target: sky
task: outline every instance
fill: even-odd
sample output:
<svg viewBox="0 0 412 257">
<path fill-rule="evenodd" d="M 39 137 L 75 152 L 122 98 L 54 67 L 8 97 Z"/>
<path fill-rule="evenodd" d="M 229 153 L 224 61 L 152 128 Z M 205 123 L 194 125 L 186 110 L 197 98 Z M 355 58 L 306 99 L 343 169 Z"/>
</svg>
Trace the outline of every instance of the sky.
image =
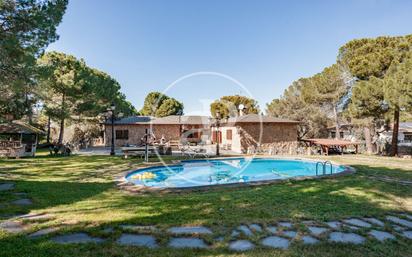
<svg viewBox="0 0 412 257">
<path fill-rule="evenodd" d="M 183 102 L 185 115 L 208 115 L 210 102 L 224 95 L 239 94 L 257 99 L 262 112 L 270 101 L 281 96 L 284 90 L 295 80 L 313 75 L 336 62 L 339 48 L 352 39 L 368 37 L 404 35 L 412 33 L 412 0 L 286 0 L 282 1 L 248 0 L 70 0 L 62 22 L 58 28 L 59 40 L 49 46 L 47 50 L 60 51 L 84 59 L 88 65 L 108 73 L 122 85 L 122 91 L 138 110 L 142 107 L 145 96 L 152 91 L 160 91 Z"/>
</svg>

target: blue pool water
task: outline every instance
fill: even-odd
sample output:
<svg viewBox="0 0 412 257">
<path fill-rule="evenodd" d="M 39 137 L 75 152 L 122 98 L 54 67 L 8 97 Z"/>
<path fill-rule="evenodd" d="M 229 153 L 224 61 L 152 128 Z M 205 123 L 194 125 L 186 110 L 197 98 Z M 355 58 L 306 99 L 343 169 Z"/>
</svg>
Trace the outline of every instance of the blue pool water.
<svg viewBox="0 0 412 257">
<path fill-rule="evenodd" d="M 255 159 L 235 158 L 229 158 L 227 159 L 204 160 L 182 161 L 180 165 L 152 167 L 138 170 L 130 173 L 126 176 L 126 180 L 137 185 L 160 188 L 176 188 L 202 186 L 221 184 L 240 183 L 259 181 L 282 179 L 303 176 L 316 176 L 316 161 L 277 159 L 253 158 Z M 332 173 L 338 173 L 343 171 L 346 167 L 342 166 L 332 165 Z M 328 164 L 326 168 L 326 173 L 330 175 L 330 167 Z M 318 172 L 322 173 L 321 165 Z"/>
</svg>

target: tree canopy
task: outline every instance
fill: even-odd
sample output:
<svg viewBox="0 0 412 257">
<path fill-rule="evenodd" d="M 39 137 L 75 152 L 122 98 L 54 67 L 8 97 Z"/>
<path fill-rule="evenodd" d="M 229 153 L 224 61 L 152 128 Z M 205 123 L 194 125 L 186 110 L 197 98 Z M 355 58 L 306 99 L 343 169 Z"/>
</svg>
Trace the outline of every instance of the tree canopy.
<svg viewBox="0 0 412 257">
<path fill-rule="evenodd" d="M 357 118 L 370 119 L 372 122 L 371 126 L 380 121 L 384 115 L 388 112 L 393 114 L 393 129 L 391 155 L 396 155 L 397 151 L 399 120 L 401 110 L 409 110 L 411 86 L 408 81 L 412 47 L 412 35 L 400 37 L 381 37 L 370 39 L 364 39 L 354 40 L 349 42 L 340 48 L 339 57 L 339 62 L 350 70 L 351 74 L 358 79 L 353 92 L 350 109 L 353 116 Z"/>
<path fill-rule="evenodd" d="M 31 111 L 32 105 L 36 102 L 35 98 L 36 88 L 35 78 L 36 72 L 36 58 L 41 55 L 48 44 L 57 40 L 58 36 L 56 32 L 56 27 L 61 21 L 67 5 L 68 1 L 64 0 L 1 0 L 0 5 L 0 88 L 2 94 L 0 101 L 0 114 L 13 114 L 18 118 Z"/>
<path fill-rule="evenodd" d="M 240 114 L 239 105 L 243 104 L 244 108 L 243 113 L 246 114 L 259 114 L 259 107 L 256 100 L 248 97 L 237 95 L 233 95 L 229 96 L 224 96 L 217 100 L 211 103 L 210 107 L 211 115 L 215 118 L 218 111 L 222 117 L 235 117 Z"/>
<path fill-rule="evenodd" d="M 162 117 L 173 115 L 183 115 L 183 111 L 184 107 L 183 104 L 175 99 L 168 96 L 162 93 L 158 92 L 150 92 L 145 99 L 143 108 L 139 112 L 139 114 L 147 116 Z"/>
<path fill-rule="evenodd" d="M 120 91 L 120 86 L 118 82 L 105 73 L 92 68 L 88 67 L 84 61 L 76 59 L 74 56 L 56 52 L 48 52 L 38 59 L 39 73 L 39 80 L 42 92 L 41 97 L 47 115 L 53 119 L 60 121 L 60 126 L 59 143 L 62 143 L 65 121 L 73 116 L 89 116 L 94 117 L 103 112 L 113 103 L 116 105 L 118 111 L 123 112 L 127 115 L 135 114 L 135 109 L 130 103 L 126 101 L 124 96 Z"/>
</svg>

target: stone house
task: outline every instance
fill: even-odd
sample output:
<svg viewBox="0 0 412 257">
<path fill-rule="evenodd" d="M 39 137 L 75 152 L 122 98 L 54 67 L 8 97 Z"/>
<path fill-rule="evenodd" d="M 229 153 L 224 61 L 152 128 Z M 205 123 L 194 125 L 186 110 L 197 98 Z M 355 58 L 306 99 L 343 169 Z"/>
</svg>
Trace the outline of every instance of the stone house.
<svg viewBox="0 0 412 257">
<path fill-rule="evenodd" d="M 139 145 L 143 143 L 146 128 L 148 129 L 156 140 L 163 138 L 167 141 L 179 141 L 183 143 L 187 142 L 197 144 L 201 143 L 206 144 L 215 144 L 218 140 L 222 147 L 237 153 L 246 153 L 250 148 L 263 147 L 290 147 L 290 145 L 297 146 L 297 126 L 299 122 L 254 114 L 249 114 L 227 119 L 221 119 L 219 131 L 220 132 L 216 133 L 215 120 L 205 116 L 169 116 L 162 118 L 158 118 L 142 116 L 134 116 L 121 119 L 115 122 L 115 146 L 134 145 Z M 105 123 L 105 144 L 109 147 L 111 140 L 111 124 Z"/>
</svg>

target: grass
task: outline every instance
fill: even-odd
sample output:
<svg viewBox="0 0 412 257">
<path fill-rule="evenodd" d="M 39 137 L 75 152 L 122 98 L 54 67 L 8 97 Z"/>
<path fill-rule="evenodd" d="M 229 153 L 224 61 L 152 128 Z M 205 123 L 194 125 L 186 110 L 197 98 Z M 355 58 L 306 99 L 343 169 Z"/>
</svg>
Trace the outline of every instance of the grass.
<svg viewBox="0 0 412 257">
<path fill-rule="evenodd" d="M 361 246 L 353 246 L 323 243 L 312 246 L 294 244 L 286 251 L 261 248 L 242 254 L 230 252 L 222 245 L 218 245 L 211 250 L 175 250 L 167 248 L 156 250 L 148 250 L 143 248 L 118 246 L 114 242 L 121 233 L 117 228 L 112 235 L 103 235 L 101 229 L 108 227 L 117 227 L 122 224 L 156 225 L 163 228 L 175 225 L 203 225 L 211 227 L 215 231 L 230 234 L 231 228 L 243 223 L 255 223 L 268 224 L 283 220 L 303 221 L 308 219 L 320 221 L 360 216 L 369 216 L 380 217 L 393 212 L 412 212 L 412 186 L 399 184 L 397 180 L 412 180 L 412 160 L 382 157 L 362 156 L 334 156 L 327 159 L 350 165 L 357 169 L 357 174 L 331 179 L 294 182 L 272 185 L 236 188 L 218 188 L 201 192 L 169 193 L 150 193 L 135 195 L 119 190 L 115 185 L 113 178 L 121 172 L 142 166 L 141 159 L 132 159 L 124 160 L 119 157 L 91 156 L 50 157 L 44 153 L 39 157 L 15 160 L 9 159 L 0 160 L 0 182 L 9 181 L 17 182 L 14 191 L 0 194 L 0 222 L 2 216 L 21 213 L 42 212 L 53 214 L 53 219 L 40 223 L 33 223 L 33 231 L 45 227 L 66 225 L 60 233 L 85 231 L 93 235 L 109 238 L 106 243 L 99 245 L 92 244 L 71 246 L 53 244 L 46 238 L 31 240 L 22 235 L 12 235 L 0 231 L 0 256 L 197 256 L 412 256 L 412 247 L 406 239 L 400 239 L 395 242 L 378 243 L 372 240 Z M 18 198 L 13 192 L 26 192 L 35 204 L 25 207 L 15 207 L 8 202 Z M 159 234 L 161 242 L 167 242 L 169 235 Z M 384 176 L 395 181 L 386 182 L 375 179 Z M 210 240 L 214 237 L 206 237 L 206 241 Z"/>
</svg>

